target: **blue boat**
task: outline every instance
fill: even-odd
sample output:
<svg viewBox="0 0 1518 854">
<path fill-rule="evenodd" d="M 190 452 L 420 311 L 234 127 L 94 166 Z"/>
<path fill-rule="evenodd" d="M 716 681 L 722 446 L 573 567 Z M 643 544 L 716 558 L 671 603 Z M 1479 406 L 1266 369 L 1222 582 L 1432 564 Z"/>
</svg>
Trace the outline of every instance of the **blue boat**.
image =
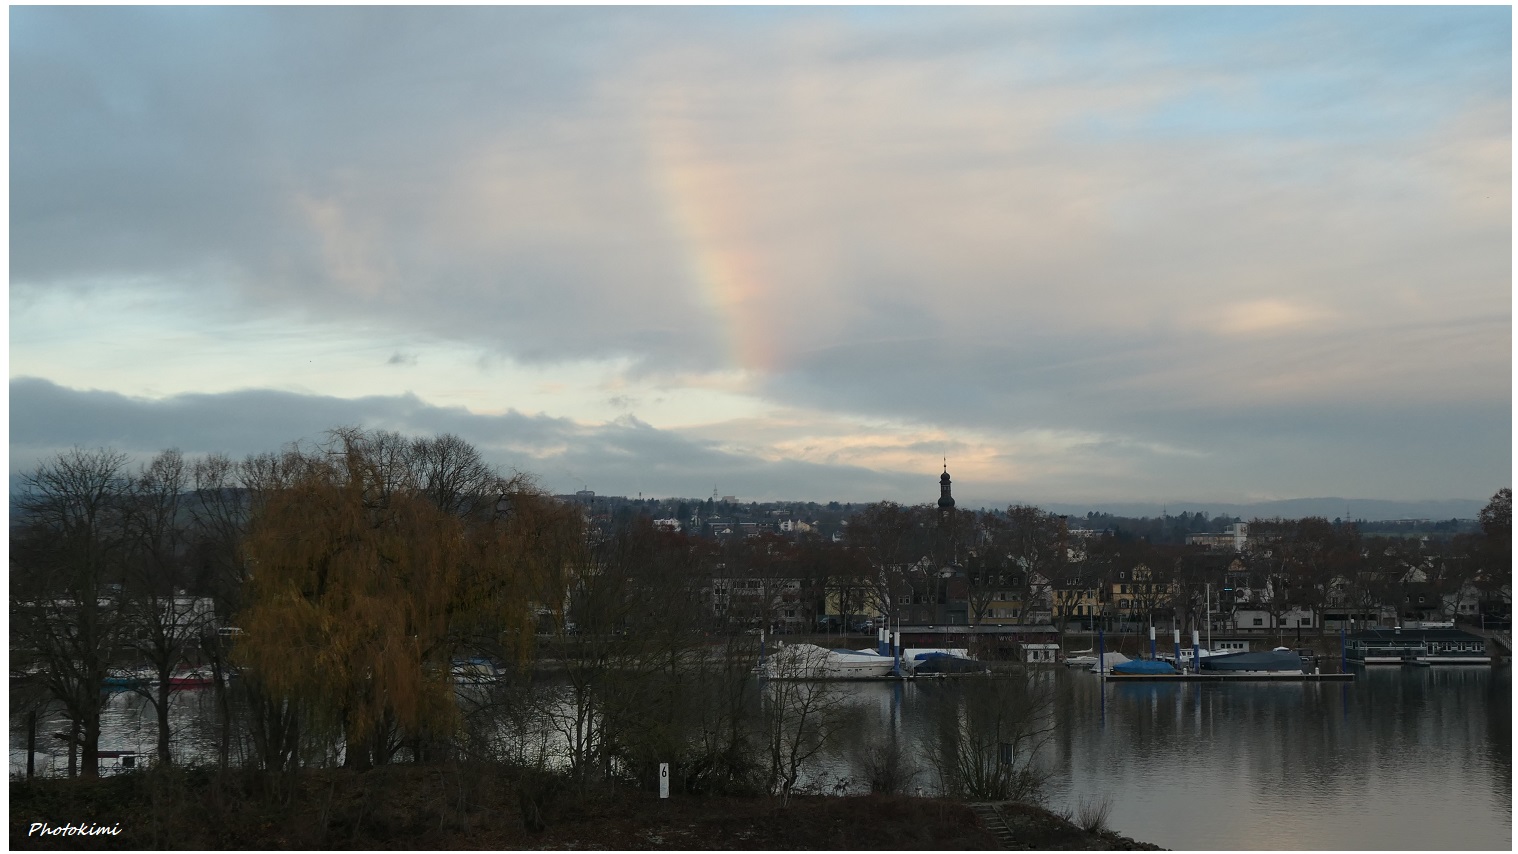
<svg viewBox="0 0 1518 854">
<path fill-rule="evenodd" d="M 1112 673 L 1122 675 L 1177 675 L 1178 671 L 1171 665 L 1165 662 L 1156 660 L 1140 660 L 1128 661 L 1114 665 L 1111 669 Z"/>
<path fill-rule="evenodd" d="M 1279 647 L 1269 652 L 1243 652 L 1205 657 L 1201 661 L 1201 671 L 1232 673 L 1257 672 L 1272 673 L 1303 673 L 1303 664 L 1301 656 L 1295 651 L 1283 647 Z"/>
<path fill-rule="evenodd" d="M 988 670 L 984 663 L 965 656 L 944 652 L 930 652 L 916 656 L 910 671 L 915 675 L 947 674 L 956 673 L 979 673 Z"/>
</svg>

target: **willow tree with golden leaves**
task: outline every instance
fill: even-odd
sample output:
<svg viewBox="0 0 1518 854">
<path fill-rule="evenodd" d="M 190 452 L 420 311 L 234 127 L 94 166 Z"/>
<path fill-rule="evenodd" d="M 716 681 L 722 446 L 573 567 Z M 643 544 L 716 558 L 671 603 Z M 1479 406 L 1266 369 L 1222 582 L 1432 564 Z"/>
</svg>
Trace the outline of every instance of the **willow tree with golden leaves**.
<svg viewBox="0 0 1518 854">
<path fill-rule="evenodd" d="M 342 735 L 347 765 L 362 768 L 390 759 L 402 743 L 434 743 L 450 734 L 459 721 L 449 666 L 457 655 L 486 653 L 523 659 L 532 643 L 530 597 L 544 575 L 562 559 L 557 550 L 578 540 L 578 517 L 532 489 L 522 478 L 503 479 L 479 462 L 477 454 L 454 437 L 415 441 L 392 433 L 340 429 L 315 452 L 303 453 L 278 488 L 267 491 L 250 521 L 246 552 L 250 561 L 249 603 L 239 620 L 244 632 L 235 652 L 262 690 L 301 703 L 316 725 Z M 433 485 L 438 444 L 447 444 L 459 464 L 473 468 L 469 486 L 441 501 Z"/>
</svg>

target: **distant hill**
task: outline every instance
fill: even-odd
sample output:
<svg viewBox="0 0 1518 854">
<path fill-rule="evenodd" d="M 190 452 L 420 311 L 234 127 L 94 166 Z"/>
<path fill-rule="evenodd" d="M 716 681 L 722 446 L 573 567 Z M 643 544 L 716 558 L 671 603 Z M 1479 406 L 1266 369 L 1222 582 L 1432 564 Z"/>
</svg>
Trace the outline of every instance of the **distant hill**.
<svg viewBox="0 0 1518 854">
<path fill-rule="evenodd" d="M 1218 502 L 1177 502 L 1164 504 L 1131 502 L 1092 503 L 1088 504 L 1040 503 L 1040 507 L 1051 512 L 1082 518 L 1088 511 L 1103 512 L 1117 516 L 1135 518 L 1202 512 L 1209 516 L 1228 515 L 1247 520 L 1254 518 L 1300 518 L 1316 516 L 1329 519 L 1340 518 L 1376 521 L 1399 519 L 1475 519 L 1488 501 L 1467 499 L 1404 501 L 1329 497 L 1292 499 L 1244 504 L 1233 504 Z M 969 507 L 1004 508 L 1008 503 L 977 502 L 971 499 L 960 504 Z"/>
</svg>

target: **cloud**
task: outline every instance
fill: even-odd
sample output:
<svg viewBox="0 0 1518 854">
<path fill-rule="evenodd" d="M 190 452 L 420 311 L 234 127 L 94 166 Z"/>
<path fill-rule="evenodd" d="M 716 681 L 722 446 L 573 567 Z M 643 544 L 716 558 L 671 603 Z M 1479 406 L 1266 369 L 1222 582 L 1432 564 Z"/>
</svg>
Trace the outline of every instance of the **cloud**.
<svg viewBox="0 0 1518 854">
<path fill-rule="evenodd" d="M 177 437 L 191 427 L 155 416 L 178 406 L 247 447 L 330 428 L 335 417 L 500 427 L 508 452 L 594 480 L 601 462 L 622 477 L 688 485 L 707 476 L 649 454 L 686 452 L 782 489 L 773 473 L 831 474 L 806 489 L 907 485 L 895 475 L 951 451 L 1003 490 L 1170 490 L 1183 474 L 1205 489 L 1307 492 L 1329 472 L 1397 491 L 1490 492 L 1474 470 L 1510 462 L 1511 334 L 1511 12 L 1504 9 L 511 9 L 19 8 L 12 13 L 12 318 L 43 304 L 85 306 L 77 321 L 14 326 L 13 371 L 123 391 L 122 364 L 140 376 L 116 408 Z M 1463 456 L 1399 431 L 1433 408 L 1473 423 Z M 229 419 L 255 386 L 303 392 L 241 424 Z M 134 328 L 116 310 L 146 302 L 178 321 Z M 1269 430 L 1298 416 L 1323 426 L 1286 445 Z M 561 419 L 481 414 L 527 398 Z M 607 422 L 622 411 L 647 424 Z"/>
<path fill-rule="evenodd" d="M 807 497 L 825 486 L 841 497 L 910 493 L 912 486 L 932 487 L 928 475 L 903 475 L 847 465 L 826 465 L 795 459 L 771 460 L 722 450 L 719 443 L 657 429 L 632 417 L 595 425 L 513 411 L 488 416 L 457 408 L 429 406 L 413 395 L 363 397 L 352 400 L 263 390 L 177 396 L 160 400 L 131 398 L 111 392 L 72 390 L 38 378 L 11 379 L 10 459 L 13 473 L 24 471 L 50 455 L 73 446 L 116 448 L 142 459 L 172 446 L 189 455 L 224 453 L 235 458 L 279 449 L 289 442 L 319 442 L 329 429 L 350 425 L 420 435 L 454 433 L 476 445 L 491 463 L 535 475 L 544 486 L 564 493 L 587 485 L 605 494 L 707 495 L 714 484 L 747 500 Z"/>
</svg>

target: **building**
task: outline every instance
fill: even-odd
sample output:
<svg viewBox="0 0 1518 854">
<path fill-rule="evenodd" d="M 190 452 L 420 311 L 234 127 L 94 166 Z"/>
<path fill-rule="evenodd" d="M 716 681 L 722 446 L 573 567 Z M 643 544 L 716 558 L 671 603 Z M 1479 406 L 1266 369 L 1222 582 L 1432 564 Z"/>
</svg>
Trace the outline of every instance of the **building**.
<svg viewBox="0 0 1518 854">
<path fill-rule="evenodd" d="M 1490 664 L 1493 658 L 1487 651 L 1485 638 L 1452 628 L 1392 628 L 1364 630 L 1346 637 L 1345 655 L 1350 661 L 1362 664 L 1401 664 L 1411 662 L 1421 662 L 1433 664 Z"/>
<path fill-rule="evenodd" d="M 1240 552 L 1244 551 L 1248 538 L 1248 523 L 1239 522 L 1231 525 L 1229 531 L 1188 534 L 1186 540 L 1187 545 L 1198 545 L 1214 550 L 1230 550 L 1234 552 Z"/>
</svg>

